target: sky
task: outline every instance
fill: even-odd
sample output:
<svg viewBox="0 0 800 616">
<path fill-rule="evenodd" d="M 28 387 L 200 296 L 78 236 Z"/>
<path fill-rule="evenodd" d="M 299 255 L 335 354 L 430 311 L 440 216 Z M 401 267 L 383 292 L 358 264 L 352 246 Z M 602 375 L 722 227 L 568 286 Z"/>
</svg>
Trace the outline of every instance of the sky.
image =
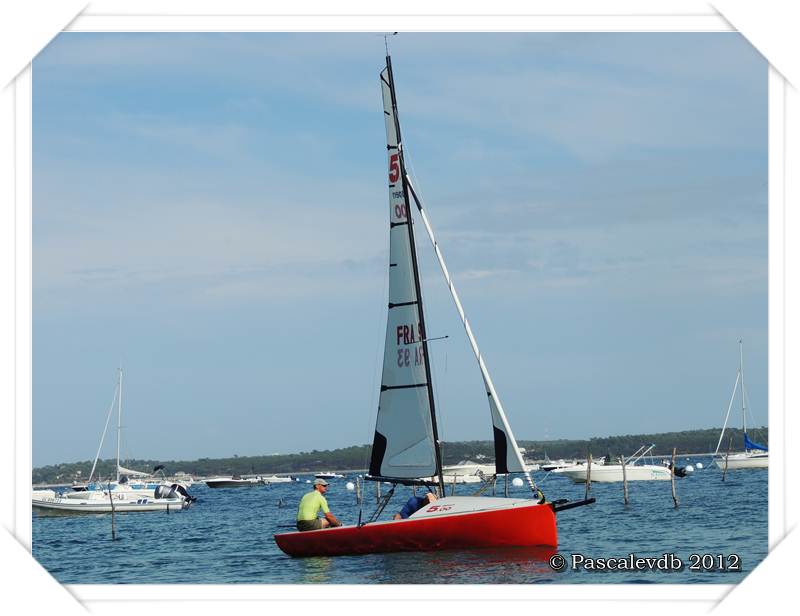
<svg viewBox="0 0 800 616">
<path fill-rule="evenodd" d="M 386 313 L 388 243 L 385 135 L 378 75 L 384 64 L 384 38 L 376 33 L 126 34 L 67 33 L 59 35 L 33 62 L 33 466 L 91 459 L 97 449 L 121 364 L 123 371 L 123 457 L 179 460 L 320 450 L 370 443 L 374 431 Z M 735 381 L 743 338 L 745 381 L 755 424 L 767 424 L 767 61 L 738 33 L 405 33 L 389 38 L 407 163 L 517 440 L 532 440 L 662 432 L 721 426 Z M 422 227 L 417 233 L 428 335 L 449 337 L 431 344 L 440 436 L 445 440 L 491 440 L 491 424 L 481 376 Z M 111 437 L 102 457 L 115 455 Z"/>
</svg>

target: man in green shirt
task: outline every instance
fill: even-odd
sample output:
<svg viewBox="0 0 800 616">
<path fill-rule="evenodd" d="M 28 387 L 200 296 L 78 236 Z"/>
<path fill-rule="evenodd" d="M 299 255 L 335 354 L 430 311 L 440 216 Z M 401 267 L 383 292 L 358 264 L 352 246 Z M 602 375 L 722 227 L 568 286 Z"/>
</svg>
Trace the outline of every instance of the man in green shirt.
<svg viewBox="0 0 800 616">
<path fill-rule="evenodd" d="M 297 529 L 301 531 L 316 530 L 331 527 L 342 526 L 341 522 L 330 512 L 324 495 L 327 491 L 328 486 L 328 482 L 323 479 L 316 479 L 314 482 L 314 490 L 304 495 L 300 502 L 297 517 Z M 320 509 L 324 514 L 324 518 L 316 517 Z"/>
</svg>

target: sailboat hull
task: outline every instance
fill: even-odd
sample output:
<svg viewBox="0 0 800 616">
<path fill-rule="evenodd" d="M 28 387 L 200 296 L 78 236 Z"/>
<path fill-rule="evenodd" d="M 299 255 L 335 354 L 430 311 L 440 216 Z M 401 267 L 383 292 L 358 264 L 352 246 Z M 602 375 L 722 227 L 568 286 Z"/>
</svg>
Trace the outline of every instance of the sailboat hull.
<svg viewBox="0 0 800 616">
<path fill-rule="evenodd" d="M 733 470 L 757 468 L 769 468 L 769 458 L 768 453 L 758 453 L 754 454 L 742 452 L 728 455 L 727 466 L 728 470 Z M 715 457 L 715 462 L 720 469 L 726 468 L 725 455 Z"/>
<path fill-rule="evenodd" d="M 539 504 L 524 500 L 478 497 L 446 497 L 439 500 L 405 520 L 375 522 L 359 526 L 346 526 L 313 531 L 282 533 L 274 537 L 279 548 L 292 557 L 352 555 L 389 552 L 508 547 L 557 546 L 557 533 L 555 512 L 549 504 Z"/>
</svg>

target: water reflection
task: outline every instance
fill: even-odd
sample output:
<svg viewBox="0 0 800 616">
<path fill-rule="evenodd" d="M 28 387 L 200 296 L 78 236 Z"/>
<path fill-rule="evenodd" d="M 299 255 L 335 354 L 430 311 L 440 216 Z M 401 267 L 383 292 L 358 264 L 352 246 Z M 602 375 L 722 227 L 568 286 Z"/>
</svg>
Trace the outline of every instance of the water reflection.
<svg viewBox="0 0 800 616">
<path fill-rule="evenodd" d="M 429 584 L 454 583 L 474 583 L 477 579 L 484 583 L 524 583 L 557 580 L 557 575 L 548 564 L 549 558 L 558 551 L 550 547 L 516 547 L 514 548 L 489 548 L 481 549 L 389 554 L 381 556 L 385 581 L 404 584 L 424 583 Z"/>
<path fill-rule="evenodd" d="M 329 557 L 314 557 L 310 558 L 297 559 L 301 563 L 300 574 L 301 578 L 300 583 L 310 583 L 314 584 L 327 583 L 331 582 L 331 575 L 332 559 Z"/>
</svg>

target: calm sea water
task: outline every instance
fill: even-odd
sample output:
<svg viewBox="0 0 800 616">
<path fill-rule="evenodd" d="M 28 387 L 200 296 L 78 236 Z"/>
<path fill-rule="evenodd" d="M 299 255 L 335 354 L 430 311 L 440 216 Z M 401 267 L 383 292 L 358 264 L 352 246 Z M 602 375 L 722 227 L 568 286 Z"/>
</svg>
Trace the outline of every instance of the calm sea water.
<svg viewBox="0 0 800 616">
<path fill-rule="evenodd" d="M 247 583 L 267 584 L 486 583 L 738 583 L 767 555 L 767 470 L 730 471 L 724 484 L 719 469 L 709 468 L 710 460 L 700 459 L 707 467 L 676 483 L 681 507 L 674 509 L 669 482 L 633 482 L 629 485 L 630 505 L 623 506 L 621 484 L 592 484 L 596 504 L 559 513 L 559 552 L 569 560 L 574 553 L 593 558 L 624 557 L 631 553 L 648 558 L 674 552 L 688 567 L 679 572 L 584 571 L 554 572 L 547 562 L 553 551 L 534 549 L 476 550 L 293 559 L 283 554 L 274 543 L 273 534 L 293 527 L 298 499 L 311 487 L 305 482 L 264 487 L 210 490 L 201 483 L 189 490 L 200 499 L 188 512 L 154 512 L 117 515 L 117 541 L 111 541 L 111 515 L 81 515 L 50 517 L 33 515 L 32 555 L 60 582 L 78 584 L 126 583 L 191 584 Z M 345 523 L 356 523 L 359 514 L 354 492 L 346 490 L 347 479 L 333 480 L 327 497 L 332 510 Z M 692 554 L 739 555 L 743 571 L 689 571 Z M 535 474 L 548 498 L 583 499 L 584 487 L 559 476 Z M 411 491 L 400 486 L 383 517 L 400 508 Z M 374 484 L 370 484 L 364 506 L 365 519 L 374 507 Z M 458 486 L 457 494 L 471 494 L 475 486 Z M 510 488 L 511 496 L 525 496 L 528 489 Z M 502 496 L 502 486 L 498 483 L 497 496 Z"/>
</svg>

